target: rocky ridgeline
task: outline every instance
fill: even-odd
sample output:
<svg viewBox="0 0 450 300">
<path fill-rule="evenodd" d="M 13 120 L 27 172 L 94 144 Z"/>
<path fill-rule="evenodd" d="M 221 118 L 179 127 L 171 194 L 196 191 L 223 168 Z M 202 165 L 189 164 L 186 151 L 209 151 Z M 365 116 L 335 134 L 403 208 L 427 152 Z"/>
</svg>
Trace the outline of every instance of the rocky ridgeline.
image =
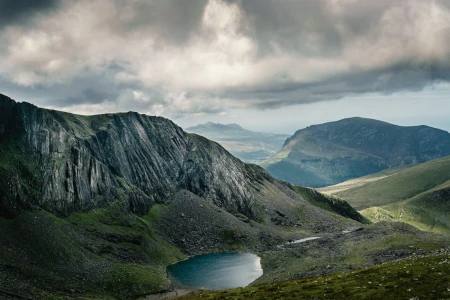
<svg viewBox="0 0 450 300">
<path fill-rule="evenodd" d="M 38 206 L 59 215 L 66 215 L 74 211 L 81 211 L 104 206 L 118 199 L 124 199 L 131 211 L 144 215 L 153 203 L 164 203 L 176 190 L 185 189 L 231 212 L 243 214 L 253 219 L 259 218 L 253 208 L 253 195 L 251 189 L 255 183 L 272 179 L 259 167 L 245 165 L 217 144 L 199 136 L 186 133 L 172 122 L 164 118 L 141 115 L 134 112 L 93 116 L 79 116 L 51 110 L 42 109 L 28 103 L 18 103 L 1 94 L 0 99 L 0 134 L 2 155 L 16 161 L 17 167 L 0 166 L 6 175 L 0 181 L 0 215 L 13 216 L 31 206 Z"/>
<path fill-rule="evenodd" d="M 368 174 L 375 173 L 388 168 L 415 164 L 450 155 L 450 133 L 442 130 L 425 126 L 419 126 L 403 127 L 375 120 L 360 118 L 349 118 L 338 121 L 312 126 L 299 130 L 287 140 L 281 150 L 262 164 L 272 176 L 301 186 L 322 187 L 339 183 L 349 179 L 360 177 Z"/>
</svg>

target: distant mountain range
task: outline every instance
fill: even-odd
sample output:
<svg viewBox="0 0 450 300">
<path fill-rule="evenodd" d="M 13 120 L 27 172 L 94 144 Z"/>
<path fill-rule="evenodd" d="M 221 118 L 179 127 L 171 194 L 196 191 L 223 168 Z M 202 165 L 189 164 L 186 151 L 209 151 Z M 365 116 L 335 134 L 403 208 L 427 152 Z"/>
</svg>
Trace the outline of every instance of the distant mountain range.
<svg viewBox="0 0 450 300">
<path fill-rule="evenodd" d="M 403 127 L 376 120 L 361 118 L 347 118 L 339 121 L 310 126 L 304 129 L 298 130 L 293 136 L 288 139 L 281 150 L 260 164 L 274 177 L 302 186 L 321 187 L 332 185 L 351 179 L 378 172 L 393 167 L 411 165 L 450 155 L 450 133 L 442 130 L 424 126 Z"/>
<path fill-rule="evenodd" d="M 322 192 L 334 195 L 347 201 L 373 222 L 384 221 L 402 221 L 415 226 L 422 230 L 446 233 L 450 233 L 450 156 L 409 167 L 396 168 L 345 182 L 337 185 L 319 189 Z"/>
<path fill-rule="evenodd" d="M 237 124 L 223 124 L 208 122 L 208 123 L 186 128 L 186 131 L 204 136 L 219 143 L 226 149 L 235 156 L 245 162 L 252 163 L 258 163 L 266 159 L 280 150 L 289 135 L 272 133 L 254 132 L 243 128 Z"/>
</svg>

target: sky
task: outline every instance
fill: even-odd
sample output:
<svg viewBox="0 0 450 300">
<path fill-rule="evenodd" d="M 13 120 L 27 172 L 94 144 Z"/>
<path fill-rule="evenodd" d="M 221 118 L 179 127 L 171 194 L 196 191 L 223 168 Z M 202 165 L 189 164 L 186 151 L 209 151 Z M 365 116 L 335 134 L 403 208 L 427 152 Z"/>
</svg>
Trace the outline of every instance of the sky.
<svg viewBox="0 0 450 300">
<path fill-rule="evenodd" d="M 450 131 L 450 0 L 147 0 L 0 0 L 0 92 L 18 101 L 26 101 L 42 107 L 82 114 L 94 114 L 129 111 L 167 117 L 184 128 L 205 122 L 237 123 L 251 130 L 290 133 L 307 126 L 354 116 L 369 117 L 401 125 L 429 125 Z"/>
</svg>

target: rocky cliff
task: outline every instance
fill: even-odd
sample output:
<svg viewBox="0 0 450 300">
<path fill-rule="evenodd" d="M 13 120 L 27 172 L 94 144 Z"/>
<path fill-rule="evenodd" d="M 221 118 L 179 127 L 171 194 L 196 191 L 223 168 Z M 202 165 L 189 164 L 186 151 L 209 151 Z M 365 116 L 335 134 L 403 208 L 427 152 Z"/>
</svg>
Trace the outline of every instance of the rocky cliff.
<svg viewBox="0 0 450 300">
<path fill-rule="evenodd" d="M 0 167 L 8 175 L 2 178 L 1 200 L 1 215 L 15 215 L 27 206 L 36 205 L 59 215 L 67 215 L 71 212 L 106 206 L 118 198 L 126 198 L 131 210 L 139 214 L 145 214 L 153 203 L 164 203 L 176 190 L 186 189 L 231 212 L 241 213 L 257 219 L 253 206 L 253 197 L 250 188 L 255 180 L 270 179 L 264 171 L 244 164 L 218 145 L 202 137 L 187 133 L 167 119 L 142 115 L 133 112 L 95 116 L 79 116 L 56 111 L 42 109 L 27 103 L 17 103 L 5 96 L 0 96 L 0 134 L 2 155 L 12 158 L 20 152 L 22 157 L 16 158 L 17 167 L 13 168 L 6 160 Z M 19 184 L 24 175 L 28 175 L 27 184 Z"/>
<path fill-rule="evenodd" d="M 360 118 L 350 118 L 334 122 L 311 126 L 298 131 L 290 138 L 286 142 L 281 150 L 262 164 L 271 175 L 294 184 L 318 187 L 336 184 L 352 178 L 359 177 L 393 167 L 415 164 L 445 156 L 450 154 L 450 134 L 445 131 L 425 126 L 403 127 L 375 120 Z"/>
</svg>

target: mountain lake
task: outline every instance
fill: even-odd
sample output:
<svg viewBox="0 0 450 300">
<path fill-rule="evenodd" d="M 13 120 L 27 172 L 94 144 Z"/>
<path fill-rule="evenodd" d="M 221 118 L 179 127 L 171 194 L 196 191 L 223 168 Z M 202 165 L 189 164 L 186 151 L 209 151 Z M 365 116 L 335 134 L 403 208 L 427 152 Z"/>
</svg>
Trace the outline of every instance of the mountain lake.
<svg viewBox="0 0 450 300">
<path fill-rule="evenodd" d="M 184 261 L 171 265 L 167 269 L 168 275 L 175 288 L 194 289 L 221 290 L 246 286 L 260 277 L 263 273 L 260 261 L 260 257 L 254 254 L 246 253 L 226 252 L 195 256 Z"/>
</svg>

